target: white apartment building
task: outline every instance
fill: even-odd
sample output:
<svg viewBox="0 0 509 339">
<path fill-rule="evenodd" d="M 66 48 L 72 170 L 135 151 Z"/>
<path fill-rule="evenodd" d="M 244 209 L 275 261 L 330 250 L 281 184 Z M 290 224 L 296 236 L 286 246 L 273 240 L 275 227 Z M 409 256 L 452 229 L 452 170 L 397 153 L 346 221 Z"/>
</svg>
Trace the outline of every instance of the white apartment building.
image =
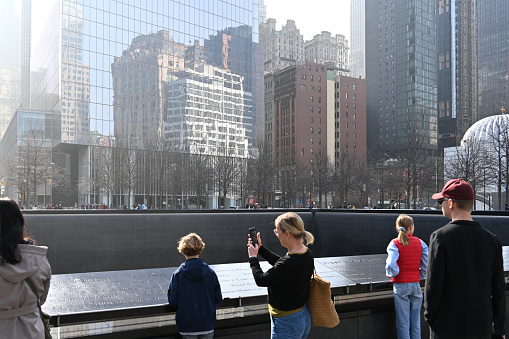
<svg viewBox="0 0 509 339">
<path fill-rule="evenodd" d="M 304 61 L 304 39 L 296 25 L 294 20 L 288 20 L 281 30 L 276 30 L 276 19 L 270 18 L 264 23 L 260 24 L 260 42 L 264 47 L 264 71 L 272 73 L 278 70 L 294 65 L 299 61 Z"/>
<path fill-rule="evenodd" d="M 243 91 L 243 77 L 209 65 L 202 65 L 195 68 L 195 70 L 187 69 L 180 71 L 171 72 L 167 83 L 168 89 L 168 108 L 164 123 L 164 135 L 167 140 L 172 141 L 186 151 L 193 153 L 216 155 L 226 154 L 244 158 L 248 158 L 248 141 L 252 134 L 252 118 L 243 114 L 252 109 L 244 106 L 253 101 L 243 97 L 251 93 Z"/>
<path fill-rule="evenodd" d="M 304 43 L 304 56 L 306 61 L 322 64 L 327 64 L 332 63 L 337 75 L 342 75 L 349 76 L 349 65 L 348 56 L 349 50 L 348 41 L 344 35 L 338 34 L 332 36 L 330 32 L 322 31 L 322 33 L 314 36 L 313 39 Z"/>
</svg>

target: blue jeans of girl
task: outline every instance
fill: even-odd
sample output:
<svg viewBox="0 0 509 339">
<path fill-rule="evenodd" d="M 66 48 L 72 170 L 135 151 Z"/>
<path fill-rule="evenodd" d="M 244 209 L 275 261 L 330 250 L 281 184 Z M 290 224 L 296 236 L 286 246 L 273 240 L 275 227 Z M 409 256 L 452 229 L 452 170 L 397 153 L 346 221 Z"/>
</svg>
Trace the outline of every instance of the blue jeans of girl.
<svg viewBox="0 0 509 339">
<path fill-rule="evenodd" d="M 304 305 L 303 309 L 298 312 L 284 317 L 280 317 L 276 318 L 271 316 L 271 339 L 295 339 L 299 338 L 306 339 L 311 329 L 311 317 L 308 309 L 306 305 Z"/>
<path fill-rule="evenodd" d="M 413 283 L 394 283 L 393 286 L 396 314 L 396 324 L 398 336 L 398 339 L 421 339 L 421 334 L 420 322 L 421 314 L 421 309 L 423 297 L 422 291 L 419 282 Z"/>
</svg>

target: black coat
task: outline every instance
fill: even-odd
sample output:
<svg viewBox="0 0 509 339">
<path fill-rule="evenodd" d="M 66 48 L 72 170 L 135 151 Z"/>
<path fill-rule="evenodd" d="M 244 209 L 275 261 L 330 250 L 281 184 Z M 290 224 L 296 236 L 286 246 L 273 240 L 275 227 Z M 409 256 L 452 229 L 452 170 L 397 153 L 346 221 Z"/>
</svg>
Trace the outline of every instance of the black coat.
<svg viewBox="0 0 509 339">
<path fill-rule="evenodd" d="M 426 280 L 424 306 L 425 310 L 424 315 L 432 330 L 438 334 L 454 334 L 462 336 L 475 336 L 490 335 L 494 331 L 496 335 L 500 336 L 505 333 L 505 283 L 503 267 L 502 246 L 497 237 L 482 227 L 479 223 L 474 221 L 457 220 L 451 222 L 433 233 L 430 238 L 427 276 Z"/>
</svg>

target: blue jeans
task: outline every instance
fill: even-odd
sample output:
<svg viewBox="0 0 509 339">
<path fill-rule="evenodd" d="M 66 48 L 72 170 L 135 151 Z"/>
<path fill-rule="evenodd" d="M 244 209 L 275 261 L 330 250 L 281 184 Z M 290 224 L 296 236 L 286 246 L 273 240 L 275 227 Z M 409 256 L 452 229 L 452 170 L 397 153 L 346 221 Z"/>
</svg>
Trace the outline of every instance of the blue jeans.
<svg viewBox="0 0 509 339">
<path fill-rule="evenodd" d="M 396 314 L 396 324 L 398 336 L 398 339 L 420 339 L 421 337 L 420 319 L 423 296 L 419 282 L 413 283 L 394 283 L 393 286 Z"/>
<path fill-rule="evenodd" d="M 276 318 L 271 316 L 271 339 L 295 339 L 299 338 L 306 339 L 311 329 L 311 317 L 308 309 L 306 305 L 304 305 L 303 309 L 296 313 L 287 316 L 281 317 Z"/>
</svg>

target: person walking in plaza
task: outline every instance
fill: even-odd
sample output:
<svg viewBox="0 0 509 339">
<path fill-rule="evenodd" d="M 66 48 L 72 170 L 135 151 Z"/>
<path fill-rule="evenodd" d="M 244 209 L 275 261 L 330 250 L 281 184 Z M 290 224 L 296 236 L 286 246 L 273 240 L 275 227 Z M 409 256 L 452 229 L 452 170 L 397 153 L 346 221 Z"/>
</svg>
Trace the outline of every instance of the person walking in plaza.
<svg viewBox="0 0 509 339">
<path fill-rule="evenodd" d="M 179 240 L 178 251 L 184 255 L 186 260 L 172 275 L 168 291 L 168 300 L 170 307 L 177 309 L 176 318 L 176 322 L 183 339 L 206 339 L 213 338 L 214 334 L 214 327 L 216 319 L 216 304 L 222 301 L 222 297 L 220 285 L 216 274 L 199 256 L 202 252 L 205 246 L 200 236 L 194 233 L 190 233 Z"/>
<path fill-rule="evenodd" d="M 423 296 L 420 284 L 420 280 L 425 278 L 426 274 L 428 253 L 428 247 L 425 242 L 413 236 L 415 228 L 412 217 L 402 214 L 396 219 L 396 229 L 398 233 L 398 237 L 390 242 L 387 248 L 388 255 L 385 268 L 387 277 L 392 278 L 396 313 L 396 326 L 399 339 L 421 339 L 421 334 L 420 319 Z"/>
<path fill-rule="evenodd" d="M 309 295 L 310 281 L 314 268 L 314 259 L 310 249 L 306 246 L 313 243 L 314 239 L 313 235 L 304 229 L 303 220 L 295 213 L 289 212 L 276 217 L 274 233 L 283 247 L 288 250 L 287 254 L 281 257 L 267 249 L 262 243 L 260 233 L 257 233 L 257 244 L 253 244 L 252 238 L 248 238 L 248 249 L 249 261 L 256 284 L 263 287 L 268 287 L 268 306 L 271 319 L 271 339 L 302 338 L 307 338 L 311 327 L 311 316 L 306 305 Z M 273 266 L 266 272 L 262 271 L 258 258 L 258 253 Z M 306 245 L 302 242 L 304 237 L 306 241 Z"/>
<path fill-rule="evenodd" d="M 461 179 L 454 179 L 447 182 L 441 191 L 432 196 L 441 206 L 443 215 L 453 221 L 432 233 L 429 244 L 428 268 L 425 287 L 424 316 L 430 327 L 430 338 L 441 339 L 476 339 L 505 338 L 506 308 L 504 271 L 503 267 L 502 246 L 498 238 L 472 219 L 471 214 L 475 197 L 471 184 Z"/>
<path fill-rule="evenodd" d="M 40 315 L 37 298 L 30 286 L 24 279 L 30 278 L 40 297 L 41 305 L 45 302 L 49 291 L 51 275 L 51 267 L 46 257 L 47 247 L 43 246 L 35 246 L 34 240 L 30 238 L 23 215 L 15 201 L 8 198 L 0 198 L 0 205 L 0 330 L 0 339 L 45 339 L 45 329 Z"/>
</svg>

